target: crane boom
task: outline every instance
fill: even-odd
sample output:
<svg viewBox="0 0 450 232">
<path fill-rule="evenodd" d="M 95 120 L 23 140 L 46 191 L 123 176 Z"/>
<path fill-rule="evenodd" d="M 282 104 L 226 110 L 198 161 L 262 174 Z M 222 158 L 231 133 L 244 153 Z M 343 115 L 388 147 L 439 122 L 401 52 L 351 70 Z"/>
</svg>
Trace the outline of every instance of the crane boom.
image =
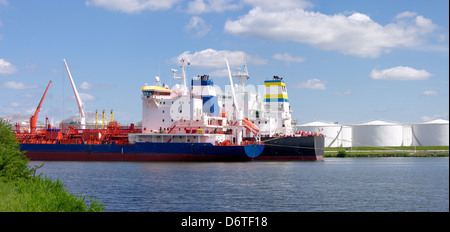
<svg viewBox="0 0 450 232">
<path fill-rule="evenodd" d="M 234 134 L 236 139 L 236 143 L 239 144 L 241 144 L 242 140 L 242 129 L 241 131 L 242 123 L 242 113 L 239 109 L 236 97 L 232 76 L 230 69 L 229 63 L 227 59 L 225 59 L 227 66 L 228 73 L 231 89 L 233 101 L 234 109 L 234 117 L 235 115 L 234 121 L 235 119 L 237 123 L 234 130 L 235 131 Z"/>
<path fill-rule="evenodd" d="M 75 85 L 73 81 L 72 77 L 65 59 L 63 59 L 68 75 L 71 83 L 71 85 L 75 95 L 75 98 L 77 102 L 80 114 L 80 127 L 81 129 L 85 129 L 85 116 L 83 108 L 84 110 L 84 105 L 82 102 Z"/>
<path fill-rule="evenodd" d="M 35 132 L 36 130 L 36 128 L 37 118 L 40 111 L 40 109 L 47 93 L 49 87 L 52 82 L 51 80 L 50 80 L 46 89 L 42 97 L 38 106 L 35 111 L 34 115 L 30 117 L 30 129 L 31 133 Z"/>
<path fill-rule="evenodd" d="M 230 84 L 232 94 L 233 102 L 235 113 L 235 117 L 238 118 L 239 110 L 239 108 L 237 102 L 234 86 L 230 69 L 229 63 L 227 59 L 225 59 L 227 66 L 228 73 Z"/>
</svg>

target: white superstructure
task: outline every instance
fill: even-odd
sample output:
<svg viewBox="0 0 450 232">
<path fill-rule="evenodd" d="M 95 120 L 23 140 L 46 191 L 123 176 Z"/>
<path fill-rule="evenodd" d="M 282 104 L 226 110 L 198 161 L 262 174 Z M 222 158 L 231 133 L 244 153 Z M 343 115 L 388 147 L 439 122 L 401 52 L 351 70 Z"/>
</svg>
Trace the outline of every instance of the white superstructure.
<svg viewBox="0 0 450 232">
<path fill-rule="evenodd" d="M 168 143 L 172 142 L 189 143 L 211 143 L 216 145 L 227 144 L 232 144 L 243 145 L 243 131 L 248 131 L 255 140 L 259 142 L 259 134 L 256 127 L 252 124 L 238 117 L 228 117 L 226 113 L 220 111 L 213 83 L 207 75 L 199 76 L 191 81 L 191 88 L 189 92 L 186 86 L 184 66 L 182 66 L 183 77 L 175 79 L 182 79 L 182 87 L 171 89 L 167 87 L 153 86 L 146 85 L 141 88 L 142 94 L 142 134 L 129 134 L 129 139 L 131 143 L 136 142 L 163 142 Z M 234 111 L 239 115 L 239 110 Z M 171 70 L 175 73 L 177 70 Z"/>
</svg>

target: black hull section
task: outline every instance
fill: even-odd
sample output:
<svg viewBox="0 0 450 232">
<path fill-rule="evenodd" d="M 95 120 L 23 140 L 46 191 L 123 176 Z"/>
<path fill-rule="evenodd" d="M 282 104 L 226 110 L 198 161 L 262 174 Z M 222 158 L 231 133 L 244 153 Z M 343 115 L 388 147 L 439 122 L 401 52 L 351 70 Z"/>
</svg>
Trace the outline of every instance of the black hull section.
<svg viewBox="0 0 450 232">
<path fill-rule="evenodd" d="M 264 137 L 260 139 L 265 143 L 265 147 L 261 155 L 253 160 L 289 160 L 310 161 L 323 160 L 324 148 L 324 137 L 318 136 L 314 136 L 310 137 Z"/>
</svg>

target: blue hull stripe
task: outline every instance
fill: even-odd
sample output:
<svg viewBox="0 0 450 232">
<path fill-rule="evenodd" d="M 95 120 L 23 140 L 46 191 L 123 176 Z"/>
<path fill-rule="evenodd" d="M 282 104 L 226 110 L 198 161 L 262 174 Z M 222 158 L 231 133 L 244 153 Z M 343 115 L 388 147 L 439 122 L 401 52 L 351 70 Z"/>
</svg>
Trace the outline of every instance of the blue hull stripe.
<svg viewBox="0 0 450 232">
<path fill-rule="evenodd" d="M 82 152 L 125 153 L 159 153 L 178 154 L 201 155 L 212 155 L 236 157 L 249 157 L 253 158 L 259 156 L 262 152 L 265 146 L 261 145 L 233 146 L 215 146 L 210 143 L 136 143 L 132 145 L 122 145 L 106 144 L 96 145 L 74 144 L 21 144 L 21 150 L 26 151 L 72 152 Z"/>
</svg>

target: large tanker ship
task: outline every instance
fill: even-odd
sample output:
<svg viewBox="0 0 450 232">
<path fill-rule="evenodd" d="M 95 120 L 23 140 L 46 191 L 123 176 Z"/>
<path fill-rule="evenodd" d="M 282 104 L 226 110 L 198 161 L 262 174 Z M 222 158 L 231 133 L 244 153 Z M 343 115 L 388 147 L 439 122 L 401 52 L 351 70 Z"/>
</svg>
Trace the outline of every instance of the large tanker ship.
<svg viewBox="0 0 450 232">
<path fill-rule="evenodd" d="M 321 160 L 323 156 L 323 137 L 319 136 L 296 134 L 286 134 L 273 136 L 269 134 L 262 134 L 257 124 L 248 117 L 243 117 L 237 99 L 227 61 L 230 80 L 232 104 L 230 110 L 220 106 L 221 101 L 215 93 L 213 82 L 205 75 L 192 80 L 190 91 L 187 87 L 184 66 L 184 60 L 182 60 L 182 75 L 176 78 L 174 69 L 174 78 L 182 80 L 182 84 L 174 88 L 146 85 L 141 88 L 142 110 L 142 128 L 136 129 L 133 124 L 125 127 L 112 120 L 108 124 L 105 129 L 91 128 L 86 128 L 85 121 L 84 106 L 80 99 L 65 59 L 64 61 L 78 105 L 80 113 L 80 126 L 76 128 L 72 126 L 56 128 L 47 125 L 46 129 L 36 130 L 36 118 L 51 82 L 47 88 L 35 113 L 30 120 L 30 130 L 21 132 L 17 125 L 16 136 L 21 144 L 21 150 L 25 151 L 28 158 L 32 160 L 66 160 L 89 161 L 238 161 L 261 160 Z"/>
</svg>

